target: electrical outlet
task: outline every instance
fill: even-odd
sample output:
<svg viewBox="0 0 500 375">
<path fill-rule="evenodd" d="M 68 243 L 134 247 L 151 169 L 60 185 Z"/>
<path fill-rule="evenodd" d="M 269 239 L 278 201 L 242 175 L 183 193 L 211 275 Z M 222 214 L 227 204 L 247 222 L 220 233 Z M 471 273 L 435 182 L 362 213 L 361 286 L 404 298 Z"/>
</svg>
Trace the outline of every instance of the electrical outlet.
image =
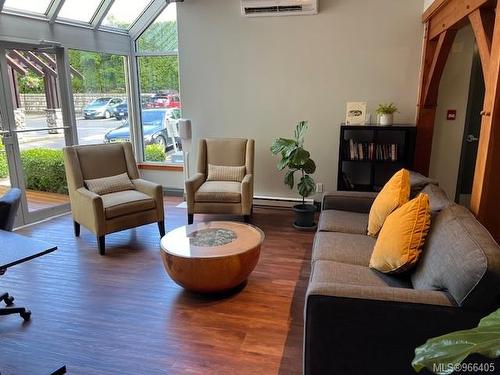
<svg viewBox="0 0 500 375">
<path fill-rule="evenodd" d="M 316 192 L 319 193 L 323 192 L 323 183 L 316 183 Z"/>
</svg>

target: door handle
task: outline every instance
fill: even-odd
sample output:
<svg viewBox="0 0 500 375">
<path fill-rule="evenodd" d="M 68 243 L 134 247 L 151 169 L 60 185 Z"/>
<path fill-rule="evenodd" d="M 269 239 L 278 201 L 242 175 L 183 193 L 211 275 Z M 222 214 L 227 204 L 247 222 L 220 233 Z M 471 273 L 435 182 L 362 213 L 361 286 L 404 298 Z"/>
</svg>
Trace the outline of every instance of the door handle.
<svg viewBox="0 0 500 375">
<path fill-rule="evenodd" d="M 470 134 L 466 136 L 466 142 L 471 143 L 476 142 L 480 139 L 479 138 L 474 136 L 473 134 Z"/>
</svg>

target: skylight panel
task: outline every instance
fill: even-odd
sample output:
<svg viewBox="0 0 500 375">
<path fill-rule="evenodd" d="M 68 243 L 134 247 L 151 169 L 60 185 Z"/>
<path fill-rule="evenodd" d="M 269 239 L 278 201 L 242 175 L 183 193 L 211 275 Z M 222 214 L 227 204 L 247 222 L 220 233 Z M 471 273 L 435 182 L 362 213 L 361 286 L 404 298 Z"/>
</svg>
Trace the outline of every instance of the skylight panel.
<svg viewBox="0 0 500 375">
<path fill-rule="evenodd" d="M 136 0 L 132 1 L 128 0 L 115 0 L 103 21 L 101 25 L 105 26 L 122 29 L 128 29 L 134 22 L 143 12 L 152 0 Z"/>
<path fill-rule="evenodd" d="M 102 0 L 66 0 L 63 5 L 57 17 L 60 18 L 85 22 L 90 22 L 93 16 L 96 12 Z"/>
<path fill-rule="evenodd" d="M 5 9 L 21 11 L 24 12 L 29 13 L 46 14 L 48 8 L 52 1 L 53 0 L 6 0 L 4 4 Z"/>
</svg>

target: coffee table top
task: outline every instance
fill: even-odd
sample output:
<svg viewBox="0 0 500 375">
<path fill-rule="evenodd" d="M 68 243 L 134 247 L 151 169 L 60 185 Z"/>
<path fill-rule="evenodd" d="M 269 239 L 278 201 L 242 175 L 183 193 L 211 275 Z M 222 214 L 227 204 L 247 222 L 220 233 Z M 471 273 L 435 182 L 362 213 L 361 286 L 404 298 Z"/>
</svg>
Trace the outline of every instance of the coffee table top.
<svg viewBox="0 0 500 375">
<path fill-rule="evenodd" d="M 161 239 L 161 246 L 162 250 L 169 254 L 180 257 L 191 258 L 211 258 L 224 257 L 243 253 L 253 249 L 261 244 L 264 239 L 264 233 L 257 227 L 244 223 L 224 221 L 211 221 L 213 222 L 199 223 L 185 226 L 177 228 L 170 232 Z"/>
</svg>

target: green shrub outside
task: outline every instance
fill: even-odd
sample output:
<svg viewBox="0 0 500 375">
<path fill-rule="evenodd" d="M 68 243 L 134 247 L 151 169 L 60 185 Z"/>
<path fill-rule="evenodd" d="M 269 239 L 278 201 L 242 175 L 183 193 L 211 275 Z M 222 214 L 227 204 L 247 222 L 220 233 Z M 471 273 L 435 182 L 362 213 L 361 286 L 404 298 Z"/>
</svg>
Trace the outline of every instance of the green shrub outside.
<svg viewBox="0 0 500 375">
<path fill-rule="evenodd" d="M 21 159 L 26 180 L 26 188 L 31 190 L 51 192 L 63 194 L 68 194 L 68 191 L 64 166 L 63 154 L 62 150 L 56 150 L 40 148 L 21 151 Z"/>
<path fill-rule="evenodd" d="M 152 145 L 147 145 L 145 148 L 145 161 L 152 162 L 164 162 L 165 160 L 165 156 L 164 147 L 158 144 L 150 144 Z"/>
<path fill-rule="evenodd" d="M 4 178 L 8 177 L 9 173 L 8 169 L 7 158 L 4 145 L 2 144 L 0 144 L 0 178 Z"/>
</svg>

